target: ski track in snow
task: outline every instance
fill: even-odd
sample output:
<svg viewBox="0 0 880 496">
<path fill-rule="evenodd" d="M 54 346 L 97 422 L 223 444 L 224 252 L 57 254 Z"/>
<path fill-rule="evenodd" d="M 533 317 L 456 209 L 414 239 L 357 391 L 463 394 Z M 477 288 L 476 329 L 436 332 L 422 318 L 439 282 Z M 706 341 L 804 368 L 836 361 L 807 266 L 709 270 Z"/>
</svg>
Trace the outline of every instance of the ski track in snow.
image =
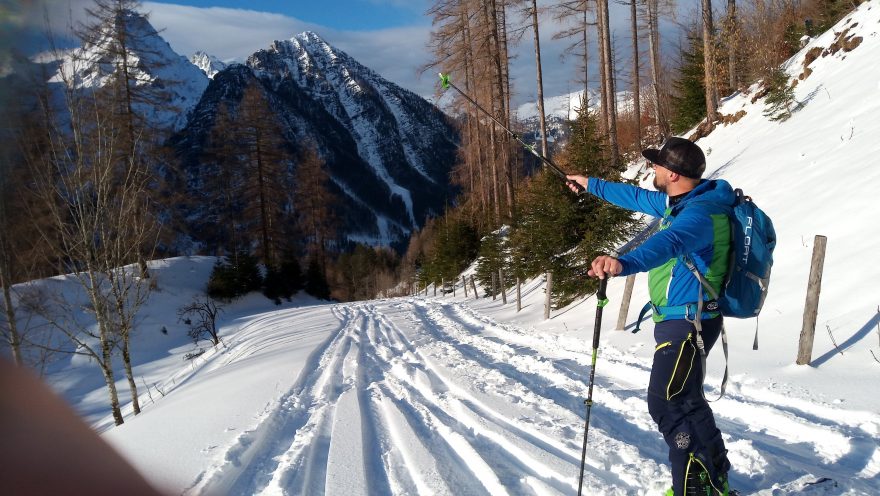
<svg viewBox="0 0 880 496">
<path fill-rule="evenodd" d="M 340 325 L 312 354 L 299 379 L 195 481 L 187 494 L 434 494 L 438 495 L 529 494 L 571 494 L 577 489 L 589 366 L 589 343 L 572 338 L 531 333 L 514 325 L 500 324 L 462 304 L 416 298 L 337 305 L 332 309 Z M 817 408 L 812 404 L 733 384 L 724 399 L 712 404 L 735 466 L 732 483 L 746 494 L 799 494 L 810 481 L 829 476 L 843 485 L 828 494 L 875 494 L 880 466 L 876 436 L 880 429 L 880 416 L 870 413 Z M 609 347 L 601 350 L 596 377 L 584 483 L 586 494 L 658 494 L 670 485 L 665 447 L 648 413 L 644 397 L 650 363 Z M 296 312 L 284 311 L 262 315 L 244 326 L 226 352 L 207 362 L 205 368 L 216 369 L 288 340 Z M 793 474 L 800 479 L 792 481 L 777 480 Z"/>
</svg>

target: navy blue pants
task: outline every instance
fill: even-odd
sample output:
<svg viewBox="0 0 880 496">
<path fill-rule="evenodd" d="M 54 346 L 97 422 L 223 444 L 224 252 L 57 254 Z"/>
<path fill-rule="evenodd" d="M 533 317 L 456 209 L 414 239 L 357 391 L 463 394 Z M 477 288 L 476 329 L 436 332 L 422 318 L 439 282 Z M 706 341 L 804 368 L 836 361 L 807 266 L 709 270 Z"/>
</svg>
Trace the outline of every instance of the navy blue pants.
<svg viewBox="0 0 880 496">
<path fill-rule="evenodd" d="M 657 343 L 648 390 L 648 409 L 669 447 L 669 457 L 671 465 L 674 495 L 683 495 L 685 476 L 692 455 L 705 466 L 714 481 L 727 474 L 730 466 L 721 434 L 716 425 L 712 411 L 702 394 L 703 370 L 699 351 L 694 340 L 695 330 L 693 323 L 683 320 L 670 320 L 655 324 L 654 334 Z M 719 337 L 723 323 L 723 317 L 702 320 L 702 336 L 707 354 Z"/>
</svg>

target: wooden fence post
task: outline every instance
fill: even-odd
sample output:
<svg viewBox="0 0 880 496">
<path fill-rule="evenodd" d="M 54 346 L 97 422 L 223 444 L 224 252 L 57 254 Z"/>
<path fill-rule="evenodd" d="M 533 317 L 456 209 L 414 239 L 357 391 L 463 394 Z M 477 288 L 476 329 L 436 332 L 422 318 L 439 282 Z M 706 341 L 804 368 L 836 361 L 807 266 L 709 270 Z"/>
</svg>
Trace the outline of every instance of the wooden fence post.
<svg viewBox="0 0 880 496">
<path fill-rule="evenodd" d="M 552 298 L 551 299 L 552 291 L 552 272 L 546 272 L 546 288 L 544 318 L 546 320 L 550 318 L 550 314 Z"/>
<path fill-rule="evenodd" d="M 621 302 L 621 306 L 616 329 L 619 330 L 624 330 L 629 309 L 636 276 L 635 274 L 627 276 L 625 284 L 624 293 Z"/>
<path fill-rule="evenodd" d="M 499 268 L 499 278 L 500 290 L 503 304 L 505 305 L 507 304 L 506 291 L 504 276 L 503 269 Z"/>
<path fill-rule="evenodd" d="M 517 286 L 516 290 L 517 304 L 517 312 L 521 311 L 522 306 L 521 305 L 521 280 L 518 276 L 517 279 Z"/>
<path fill-rule="evenodd" d="M 466 279 L 464 275 L 461 276 L 464 291 L 465 295 L 465 298 L 469 297 L 468 296 L 468 291 L 467 286 Z"/>
<path fill-rule="evenodd" d="M 479 297 L 477 289 L 475 283 L 474 277 L 472 274 L 470 277 L 471 286 L 474 294 L 475 299 L 479 299 Z"/>
<path fill-rule="evenodd" d="M 821 286 L 827 240 L 826 236 L 816 235 L 814 239 L 814 247 L 813 251 L 805 305 L 803 317 L 803 323 L 799 342 L 798 355 L 796 363 L 800 365 L 809 364 L 811 359 Z"/>
</svg>

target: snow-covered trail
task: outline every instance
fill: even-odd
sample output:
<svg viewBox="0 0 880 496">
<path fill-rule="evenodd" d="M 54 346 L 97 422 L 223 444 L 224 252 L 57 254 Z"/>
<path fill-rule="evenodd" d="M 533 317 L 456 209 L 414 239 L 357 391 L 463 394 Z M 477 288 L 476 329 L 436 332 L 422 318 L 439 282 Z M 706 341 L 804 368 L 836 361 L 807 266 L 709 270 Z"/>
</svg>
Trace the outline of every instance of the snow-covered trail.
<svg viewBox="0 0 880 496">
<path fill-rule="evenodd" d="M 194 494 L 573 494 L 577 488 L 589 363 L 589 342 L 583 338 L 528 332 L 516 326 L 498 323 L 463 304 L 420 298 L 411 298 L 336 305 L 332 312 L 340 323 L 310 357 L 295 383 L 215 460 L 188 492 Z M 713 404 L 736 470 L 731 483 L 747 494 L 797 494 L 811 487 L 804 484 L 829 476 L 837 486 L 829 494 L 875 494 L 880 488 L 880 451 L 876 440 L 880 429 L 880 415 L 829 408 L 736 384 L 724 399 Z M 585 479 L 585 494 L 660 494 L 670 483 L 666 462 L 666 449 L 649 416 L 644 399 L 650 364 L 633 354 L 607 346 L 601 350 L 596 376 Z M 297 327 L 294 317 L 282 314 L 251 325 L 222 357 L 223 366 L 284 337 L 278 330 Z M 272 332 L 258 332 L 262 324 Z"/>
</svg>

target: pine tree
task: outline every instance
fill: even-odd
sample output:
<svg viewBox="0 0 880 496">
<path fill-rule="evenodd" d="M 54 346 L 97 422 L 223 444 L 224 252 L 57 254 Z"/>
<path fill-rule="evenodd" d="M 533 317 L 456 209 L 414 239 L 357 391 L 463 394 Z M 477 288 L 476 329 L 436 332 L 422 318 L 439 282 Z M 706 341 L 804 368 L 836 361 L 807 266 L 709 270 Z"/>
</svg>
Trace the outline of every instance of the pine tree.
<svg viewBox="0 0 880 496">
<path fill-rule="evenodd" d="M 703 67 L 703 55 L 702 42 L 699 37 L 691 35 L 687 37 L 688 43 L 687 49 L 683 50 L 681 54 L 682 62 L 678 78 L 674 84 L 676 93 L 672 98 L 674 113 L 670 121 L 673 133 L 678 134 L 687 131 L 706 117 L 705 73 Z"/>
<path fill-rule="evenodd" d="M 479 244 L 475 229 L 466 222 L 448 215 L 439 220 L 435 243 L 429 254 L 435 282 L 439 282 L 438 279 L 447 281 L 454 280 L 476 257 Z"/>
<path fill-rule="evenodd" d="M 326 270 L 326 255 L 327 245 L 336 237 L 337 218 L 334 211 L 339 201 L 330 189 L 330 177 L 326 170 L 324 162 L 313 145 L 307 144 L 300 152 L 297 162 L 295 177 L 294 207 L 298 217 L 297 222 L 299 229 L 303 234 L 311 260 L 316 260 L 322 266 L 322 272 Z"/>
<path fill-rule="evenodd" d="M 294 253 L 290 250 L 286 250 L 283 254 L 279 271 L 283 284 L 282 296 L 289 299 L 303 287 L 303 278 L 300 264 Z"/>
<path fill-rule="evenodd" d="M 794 96 L 794 89 L 789 83 L 789 76 L 782 67 L 776 67 L 767 78 L 765 84 L 769 90 L 765 100 L 767 107 L 762 114 L 774 121 L 784 121 L 791 117 L 792 113 L 797 110 L 800 106 Z"/>
<path fill-rule="evenodd" d="M 330 299 L 330 289 L 327 281 L 326 274 L 323 269 L 319 260 L 314 256 L 310 258 L 308 267 L 306 272 L 305 279 L 304 290 L 309 294 L 319 299 L 326 300 Z"/>
<path fill-rule="evenodd" d="M 229 264 L 223 258 L 218 258 L 214 265 L 206 287 L 206 294 L 212 298 L 226 302 L 229 302 L 237 296 L 234 272 Z"/>
<path fill-rule="evenodd" d="M 546 272 L 553 272 L 554 282 L 554 296 L 557 281 L 565 281 L 578 276 L 577 263 L 573 263 L 568 253 L 575 247 L 583 236 L 586 228 L 586 210 L 557 177 L 544 171 L 542 171 L 531 178 L 521 195 L 521 203 L 519 221 L 510 236 L 512 256 L 522 263 L 523 271 L 530 277 L 535 277 Z M 559 301 L 558 297 L 553 299 Z"/>
<path fill-rule="evenodd" d="M 206 291 L 210 297 L 227 302 L 253 291 L 259 291 L 263 285 L 263 281 L 257 260 L 254 256 L 246 252 L 239 252 L 232 261 L 226 258 L 220 259 L 216 262 L 209 279 Z"/>
<path fill-rule="evenodd" d="M 235 138 L 236 128 L 233 115 L 228 106 L 224 104 L 218 110 L 214 125 L 209 132 L 202 159 L 203 196 L 201 200 L 212 207 L 207 210 L 208 217 L 203 228 L 205 237 L 217 243 L 214 250 L 216 255 L 229 255 L 234 257 L 245 247 L 243 225 L 245 170 L 240 164 L 239 147 Z"/>
<path fill-rule="evenodd" d="M 610 253 L 632 230 L 632 221 L 629 213 L 589 195 L 574 196 L 557 177 L 545 172 L 533 177 L 522 193 L 520 220 L 510 235 L 510 260 L 515 261 L 514 273 L 521 271 L 522 276 L 535 277 L 547 272 L 553 272 L 553 300 L 556 306 L 562 306 L 595 289 L 595 282 L 586 277 L 590 261 L 600 253 Z M 599 117 L 583 107 L 576 120 L 571 123 L 572 130 L 569 144 L 560 158 L 569 168 L 593 177 L 619 181 L 623 167 L 603 160 L 603 142 L 599 132 Z"/>
<path fill-rule="evenodd" d="M 281 259 L 279 267 L 266 266 L 266 273 L 263 283 L 263 294 L 277 304 L 281 304 L 281 297 L 289 301 L 295 293 L 301 289 L 302 285 L 302 279 L 301 270 L 298 262 L 292 252 L 286 251 Z"/>
<path fill-rule="evenodd" d="M 289 160 L 282 129 L 270 107 L 270 103 L 260 84 L 254 83 L 247 87 L 241 100 L 235 121 L 235 132 L 244 171 L 244 188 L 243 192 L 244 214 L 251 228 L 252 238 L 257 241 L 257 252 L 265 266 L 278 267 L 281 252 L 286 248 L 284 232 L 288 185 L 286 179 Z"/>
<path fill-rule="evenodd" d="M 491 296 L 495 296 L 500 290 L 499 286 L 493 283 L 500 269 L 507 269 L 507 243 L 504 235 L 499 232 L 494 232 L 485 236 L 481 241 L 478 254 L 479 257 L 476 268 L 476 278 L 483 287 L 487 289 Z M 496 294 L 491 294 L 494 288 Z"/>
</svg>

